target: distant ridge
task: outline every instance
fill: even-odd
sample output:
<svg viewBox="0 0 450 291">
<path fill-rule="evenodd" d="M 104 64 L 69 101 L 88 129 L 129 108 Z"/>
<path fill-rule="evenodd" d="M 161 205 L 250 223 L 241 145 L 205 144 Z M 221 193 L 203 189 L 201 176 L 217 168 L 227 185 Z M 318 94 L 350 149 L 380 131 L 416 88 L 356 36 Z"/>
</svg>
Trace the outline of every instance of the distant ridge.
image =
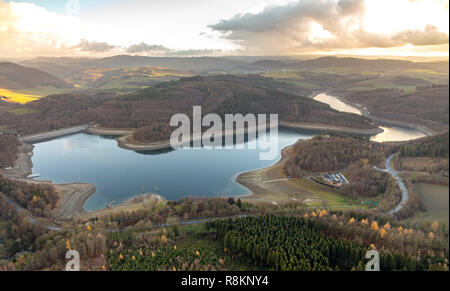
<svg viewBox="0 0 450 291">
<path fill-rule="evenodd" d="M 353 70 L 365 71 L 366 70 L 387 71 L 410 70 L 427 70 L 431 69 L 443 72 L 448 72 L 448 62 L 443 61 L 437 62 L 414 62 L 406 60 L 386 59 L 366 59 L 351 57 L 339 57 L 329 56 L 306 60 L 288 59 L 290 58 L 281 59 L 278 57 L 211 57 L 154 57 L 121 55 L 104 58 L 80 58 L 58 57 L 39 57 L 34 59 L 21 62 L 21 65 L 38 69 L 57 76 L 69 77 L 83 70 L 94 68 L 125 68 L 151 66 L 158 66 L 181 70 L 189 70 L 197 72 L 231 72 L 235 70 L 253 71 L 291 69 L 289 70 L 315 69 L 335 67 L 349 68 Z"/>
<path fill-rule="evenodd" d="M 20 63 L 25 66 L 31 67 L 48 72 L 48 73 L 60 76 L 68 77 L 81 71 L 92 68 L 126 68 L 152 66 L 158 66 L 181 70 L 190 70 L 199 72 L 206 71 L 228 71 L 243 64 L 243 60 L 239 60 L 217 57 L 151 57 L 141 56 L 119 55 L 111 57 L 95 59 L 87 58 L 61 58 L 41 57 L 26 61 Z"/>
<path fill-rule="evenodd" d="M 64 80 L 63 80 L 48 73 L 41 71 L 37 69 L 25 67 L 14 63 L 8 62 L 0 62 L 0 88 L 13 89 L 21 89 L 32 88 L 40 86 L 51 86 L 57 88 L 70 88 L 74 86 Z"/>
<path fill-rule="evenodd" d="M 395 70 L 432 69 L 444 72 L 448 72 L 448 67 L 449 63 L 444 61 L 436 62 L 414 62 L 405 60 L 383 59 L 363 59 L 351 57 L 329 57 L 323 57 L 307 60 L 262 60 L 251 63 L 248 67 L 261 70 L 265 70 L 296 69 L 296 70 L 312 68 L 316 69 L 321 68 L 339 67 L 350 68 L 354 70 L 377 70 L 381 71 L 386 70 L 390 70 L 397 71 Z"/>
</svg>

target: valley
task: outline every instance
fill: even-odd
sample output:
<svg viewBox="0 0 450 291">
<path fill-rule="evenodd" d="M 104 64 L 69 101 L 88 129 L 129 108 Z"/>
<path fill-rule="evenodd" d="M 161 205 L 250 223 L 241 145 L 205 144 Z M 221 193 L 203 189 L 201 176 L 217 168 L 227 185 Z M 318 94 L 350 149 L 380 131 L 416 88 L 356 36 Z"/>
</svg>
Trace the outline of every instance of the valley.
<svg viewBox="0 0 450 291">
<path fill-rule="evenodd" d="M 448 226 L 445 221 L 449 211 L 438 206 L 448 188 L 448 147 L 438 134 L 448 131 L 448 102 L 444 101 L 448 86 L 437 84 L 446 80 L 439 74 L 444 68 L 438 64 L 416 64 L 409 62 L 382 62 L 392 76 L 381 76 L 383 69 L 375 62 L 346 60 L 347 69 L 341 69 L 341 60 L 327 58 L 295 63 L 259 61 L 239 64 L 226 59 L 211 61 L 205 58 L 203 66 L 189 69 L 183 64 L 165 68 L 171 60 L 140 59 L 144 67 L 130 67 L 134 62 L 121 64 L 121 57 L 92 65 L 82 62 L 76 66 L 65 60 L 60 60 L 66 67 L 65 80 L 73 88 L 57 88 L 49 96 L 29 97 L 16 95 L 15 102 L 6 95 L 0 104 L 1 146 L 0 173 L 11 188 L 4 187 L 5 201 L 0 194 L 0 207 L 8 211 L 20 204 L 17 214 L 26 217 L 34 235 L 56 238 L 54 233 L 63 233 L 74 242 L 73 230 L 98 233 L 95 242 L 107 245 L 112 254 L 98 263 L 91 262 L 89 268 L 131 269 L 132 254 L 140 264 L 152 269 L 173 269 L 166 263 L 157 262 L 122 238 L 144 232 L 154 240 L 150 248 L 160 256 L 182 258 L 191 262 L 192 240 L 201 244 L 195 251 L 205 255 L 200 269 L 230 270 L 235 269 L 290 269 L 274 263 L 251 266 L 249 257 L 238 259 L 235 254 L 242 251 L 214 228 L 214 222 L 226 217 L 243 221 L 252 217 L 260 219 L 266 215 L 289 216 L 324 223 L 328 239 L 342 233 L 350 241 L 357 241 L 367 247 L 373 242 L 386 248 L 386 255 L 396 251 L 395 243 L 388 245 L 383 236 L 396 239 L 403 234 L 422 239 L 421 249 L 437 250 L 447 241 Z M 234 113 L 278 114 L 280 121 L 277 158 L 269 161 L 260 161 L 260 151 L 247 148 L 249 140 L 244 140 L 244 150 L 186 146 L 180 149 L 172 149 L 168 140 L 173 129 L 168 123 L 172 114 L 183 113 L 192 118 L 192 106 L 202 106 L 202 117 L 212 112 L 221 116 Z M 401 153 L 391 164 L 404 181 L 410 195 L 404 202 L 396 179 L 373 168 L 383 168 L 385 160 L 394 153 Z M 350 182 L 338 188 L 320 184 L 313 178 L 336 172 L 342 173 Z M 355 79 L 370 75 L 369 82 L 379 82 L 376 88 L 359 84 Z M 409 79 L 408 70 L 424 70 L 420 80 Z M 388 110 L 397 111 L 394 98 L 399 98 L 398 106 L 405 108 L 404 113 L 390 116 Z M 431 247 L 424 236 L 431 230 L 437 241 Z M 51 65 L 55 58 L 39 68 L 54 71 L 63 68 Z M 415 248 L 406 243 L 402 253 L 407 258 Z M 357 261 L 348 266 L 335 261 L 341 267 L 351 269 L 360 268 Z M 430 96 L 440 101 L 428 106 L 424 100 Z M 352 231 L 353 226 L 369 236 L 362 237 Z M 420 111 L 411 112 L 408 106 L 420 104 Z M 10 92 L 33 92 L 26 89 L 6 89 Z M 60 262 L 56 261 L 42 266 L 56 268 Z M 433 155 L 415 148 L 432 148 Z M 129 255 L 116 245 L 121 240 Z M 2 253 L 12 254 L 16 249 L 9 248 Z M 372 73 L 360 71 L 367 65 Z M 1 217 L 0 223 L 14 223 Z M 222 251 L 223 244 L 234 251 Z M 9 240 L 14 234 L 2 232 Z M 397 87 L 403 81 L 412 85 Z M 430 182 L 441 188 L 428 188 Z M 347 227 L 336 227 L 336 220 Z M 17 250 L 28 248 L 25 242 Z M 440 192 L 438 198 L 428 193 Z M 433 229 L 436 220 L 440 230 Z M 397 95 L 382 94 L 395 91 Z M 38 250 L 29 256 L 40 255 Z M 410 119 L 411 113 L 419 118 Z"/>
</svg>

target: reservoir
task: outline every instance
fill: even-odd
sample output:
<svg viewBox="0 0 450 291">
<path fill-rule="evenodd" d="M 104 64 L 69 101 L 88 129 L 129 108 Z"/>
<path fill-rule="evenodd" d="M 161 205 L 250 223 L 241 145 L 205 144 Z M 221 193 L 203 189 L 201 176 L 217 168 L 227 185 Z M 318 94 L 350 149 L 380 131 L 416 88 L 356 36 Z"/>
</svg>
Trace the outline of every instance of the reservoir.
<svg viewBox="0 0 450 291">
<path fill-rule="evenodd" d="M 249 190 L 235 182 L 235 178 L 241 173 L 270 166 L 279 161 L 281 157 L 281 150 L 301 139 L 308 139 L 319 132 L 280 129 L 278 139 L 278 154 L 276 159 L 267 161 L 260 160 L 260 150 L 256 149 L 223 149 L 189 148 L 148 152 L 137 152 L 119 148 L 116 141 L 112 138 L 104 137 L 82 133 L 64 137 L 41 143 L 36 144 L 32 158 L 33 166 L 33 174 L 40 174 L 39 180 L 49 180 L 57 184 L 77 182 L 93 184 L 97 189 L 96 193 L 89 198 L 84 207 L 89 211 L 105 208 L 106 204 L 113 201 L 118 204 L 145 192 L 160 194 L 169 200 L 176 200 L 183 197 L 192 196 L 196 197 L 237 196 L 249 194 Z M 399 140 L 413 139 L 424 135 L 420 132 L 405 128 L 383 125 L 384 132 L 371 138 L 376 141 Z M 328 104 L 337 110 L 361 114 L 358 109 L 344 103 L 335 97 L 323 94 L 319 94 L 318 100 Z M 257 138 L 266 138 L 266 136 L 261 136 Z"/>
<path fill-rule="evenodd" d="M 114 139 L 83 133 L 64 137 L 35 145 L 34 153 L 32 158 L 34 174 L 40 173 L 39 180 L 50 180 L 56 183 L 64 183 L 79 182 L 93 184 L 97 189 L 96 193 L 89 198 L 85 205 L 87 211 L 105 208 L 106 204 L 112 201 L 118 204 L 144 192 L 159 193 L 169 200 L 176 200 L 182 197 L 192 196 L 196 197 L 235 196 L 249 194 L 249 190 L 234 181 L 237 175 L 244 172 L 273 165 L 281 158 L 281 149 L 294 143 L 299 139 L 308 139 L 318 132 L 304 131 L 292 131 L 282 129 L 279 133 L 278 141 L 279 149 L 277 159 L 270 161 L 260 160 L 258 149 L 224 149 L 188 148 L 170 151 L 148 152 L 140 153 L 119 148 Z"/>
</svg>

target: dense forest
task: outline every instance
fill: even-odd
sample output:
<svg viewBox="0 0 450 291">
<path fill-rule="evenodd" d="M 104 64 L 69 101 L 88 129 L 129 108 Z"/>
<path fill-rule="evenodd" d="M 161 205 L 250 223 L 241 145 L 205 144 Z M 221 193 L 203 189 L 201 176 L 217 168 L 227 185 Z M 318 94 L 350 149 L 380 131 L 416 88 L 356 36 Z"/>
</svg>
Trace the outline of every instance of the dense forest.
<svg viewBox="0 0 450 291">
<path fill-rule="evenodd" d="M 419 86 L 415 92 L 408 92 L 398 89 L 379 89 L 368 91 L 360 91 L 351 93 L 345 96 L 345 99 L 366 106 L 371 113 L 377 117 L 408 122 L 415 124 L 423 124 L 439 132 L 448 131 L 449 125 L 449 89 L 448 85 L 436 85 L 432 86 Z"/>
<path fill-rule="evenodd" d="M 315 210 L 301 214 L 297 213 L 295 217 L 286 216 L 289 209 L 283 209 L 284 214 L 240 217 L 229 218 L 208 222 L 204 225 L 190 226 L 181 226 L 173 225 L 151 231 L 141 228 L 137 231 L 130 230 L 123 233 L 110 233 L 109 238 L 110 251 L 107 268 L 117 271 L 122 270 L 134 271 L 151 270 L 181 271 L 210 270 L 330 270 L 365 270 L 365 254 L 368 249 L 379 249 L 382 270 L 446 270 L 448 262 L 447 229 L 437 223 L 427 226 L 423 231 L 389 222 L 386 217 L 378 218 L 362 212 L 351 212 Z"/>
<path fill-rule="evenodd" d="M 5 258 L 14 255 L 22 250 L 26 249 L 33 245 L 38 237 L 46 233 L 46 230 L 33 226 L 29 221 L 28 217 L 18 212 L 15 207 L 10 205 L 6 202 L 4 194 L 0 191 L 0 261 Z M 0 265 L 0 271 L 1 269 L 1 263 Z"/>
<path fill-rule="evenodd" d="M 400 152 L 402 156 L 407 157 L 429 157 L 434 158 L 438 157 L 445 158 L 449 159 L 449 134 L 447 133 L 445 134 L 429 137 L 424 138 L 406 143 L 400 147 Z"/>
<path fill-rule="evenodd" d="M 66 225 L 61 232 L 49 232 L 33 227 L 24 216 L 17 213 L 14 208 L 5 203 L 0 193 L 1 221 L 6 218 L 6 226 L 0 229 L 0 239 L 4 241 L 0 246 L 0 270 L 63 270 L 65 263 L 65 252 L 70 249 L 81 251 L 82 270 L 273 270 L 277 269 L 360 270 L 364 267 L 364 256 L 366 249 L 375 248 L 380 251 L 383 270 L 443 270 L 448 268 L 448 226 L 435 222 L 431 224 L 413 225 L 396 222 L 394 217 L 378 216 L 374 213 L 361 210 L 335 210 L 297 208 L 293 205 L 278 206 L 270 205 L 251 205 L 232 198 L 197 199 L 189 198 L 174 202 L 153 204 L 146 209 L 118 212 L 113 215 L 105 214 L 83 219 L 76 219 Z M 207 223 L 180 225 L 184 219 L 199 219 L 208 215 L 234 217 Z M 25 252 L 14 255 L 19 249 Z M 7 256 L 8 260 L 1 260 Z"/>
<path fill-rule="evenodd" d="M 309 271 L 340 270 L 364 270 L 364 256 L 368 248 L 343 238 L 337 238 L 324 234 L 325 225 L 318 220 L 312 220 L 301 218 L 269 216 L 251 217 L 224 220 L 207 223 L 209 227 L 217 231 L 219 235 L 224 236 L 224 246 L 234 251 L 252 258 L 255 262 L 277 270 Z M 385 271 L 402 270 L 415 270 L 424 268 L 414 257 L 404 256 L 396 252 L 382 252 L 380 260 L 381 269 Z"/>
<path fill-rule="evenodd" d="M 13 166 L 17 158 L 18 154 L 19 141 L 16 137 L 12 135 L 0 134 L 0 168 L 4 168 L 11 167 Z"/>
<path fill-rule="evenodd" d="M 379 165 L 384 162 L 384 148 L 382 144 L 371 142 L 366 139 L 344 135 L 332 134 L 330 135 L 320 135 L 308 140 L 301 140 L 294 145 L 292 152 L 287 161 L 285 169 L 290 176 L 295 177 L 299 177 L 306 173 L 317 172 L 324 172 L 341 170 L 353 163 L 365 160 L 365 164 Z"/>
<path fill-rule="evenodd" d="M 342 185 L 341 190 L 344 194 L 354 197 L 375 197 L 386 192 L 389 176 L 387 173 L 383 173 L 375 170 L 368 164 L 367 165 L 367 160 L 361 160 L 350 165 L 345 169 L 344 174 L 351 183 Z"/>
<path fill-rule="evenodd" d="M 53 186 L 47 184 L 31 185 L 25 182 L 11 181 L 0 176 L 0 193 L 4 194 L 17 203 L 28 210 L 34 215 L 40 217 L 51 217 L 52 211 L 56 206 L 59 197 Z"/>
</svg>

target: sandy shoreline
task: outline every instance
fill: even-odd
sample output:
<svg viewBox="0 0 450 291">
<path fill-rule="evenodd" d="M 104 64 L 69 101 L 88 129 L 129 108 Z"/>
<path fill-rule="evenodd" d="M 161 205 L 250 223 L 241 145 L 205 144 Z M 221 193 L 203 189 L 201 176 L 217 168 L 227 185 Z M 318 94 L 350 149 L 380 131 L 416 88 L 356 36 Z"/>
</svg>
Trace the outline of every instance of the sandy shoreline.
<svg viewBox="0 0 450 291">
<path fill-rule="evenodd" d="M 91 195 L 95 193 L 96 189 L 94 185 L 83 183 L 54 184 L 50 181 L 41 181 L 28 178 L 32 171 L 33 166 L 31 158 L 32 158 L 34 146 L 30 144 L 23 144 L 19 146 L 19 154 L 14 166 L 12 169 L 6 170 L 0 169 L 0 173 L 7 178 L 18 181 L 27 183 L 31 185 L 38 185 L 49 184 L 53 186 L 59 195 L 58 207 L 55 210 L 55 218 L 59 219 L 63 219 L 80 213 L 84 213 L 84 204 Z"/>
<path fill-rule="evenodd" d="M 235 181 L 248 189 L 251 193 L 240 197 L 246 200 L 275 201 L 270 198 L 275 196 L 277 201 L 287 202 L 309 200 L 307 193 L 288 182 L 263 183 L 266 181 L 286 178 L 282 172 L 286 158 L 287 152 L 293 147 L 291 146 L 282 150 L 282 158 L 275 165 L 265 168 L 238 174 Z M 66 184 L 52 184 L 59 193 L 60 197 L 59 205 L 55 213 L 56 217 L 60 218 L 72 216 L 76 214 L 85 213 L 84 209 L 84 205 L 88 198 L 95 193 L 96 189 L 94 185 L 79 183 L 70 183 Z M 85 132 L 97 135 L 102 135 L 115 136 L 119 147 L 129 150 L 140 151 L 149 151 L 167 149 L 172 148 L 169 141 L 164 141 L 148 143 L 137 143 L 133 142 L 132 137 L 135 129 L 122 129 L 104 128 L 96 126 L 89 126 Z M 40 181 L 26 178 L 32 173 L 32 163 L 31 159 L 34 147 L 32 144 L 22 144 L 19 148 L 19 155 L 15 164 L 14 168 L 7 171 L 0 169 L 0 173 L 10 178 L 36 184 L 47 183 L 52 183 L 49 181 Z M 279 125 L 286 128 L 325 131 L 332 131 L 368 135 L 375 135 L 384 131 L 378 127 L 371 129 L 359 129 L 314 123 L 303 123 L 289 122 L 280 120 Z M 347 104 L 353 106 L 361 110 L 364 116 L 377 120 L 367 112 L 365 113 L 361 105 L 351 103 L 340 97 L 333 96 Z M 423 132 L 428 135 L 433 134 L 426 127 L 419 125 L 414 126 L 409 125 L 409 127 L 416 129 Z M 394 122 L 388 122 L 402 126 L 408 126 Z M 285 193 L 289 193 L 292 197 L 288 197 Z"/>
<path fill-rule="evenodd" d="M 244 201 L 255 203 L 263 203 L 277 205 L 291 203 L 305 203 L 309 200 L 315 199 L 315 197 L 309 193 L 289 182 L 290 181 L 283 172 L 284 166 L 288 156 L 293 149 L 293 145 L 283 148 L 281 159 L 274 165 L 260 169 L 250 171 L 239 174 L 236 178 L 235 181 L 248 189 L 252 193 L 235 197 L 233 198 L 239 198 Z"/>
</svg>

